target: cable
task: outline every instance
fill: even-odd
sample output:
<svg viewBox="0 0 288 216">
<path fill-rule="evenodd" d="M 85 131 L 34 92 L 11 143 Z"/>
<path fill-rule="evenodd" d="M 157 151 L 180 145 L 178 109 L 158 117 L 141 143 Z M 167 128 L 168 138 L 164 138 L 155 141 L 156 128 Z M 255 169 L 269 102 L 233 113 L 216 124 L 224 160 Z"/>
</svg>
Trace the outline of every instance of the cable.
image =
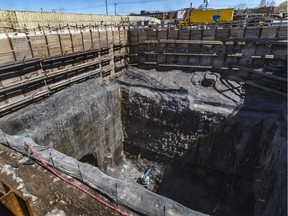
<svg viewBox="0 0 288 216">
<path fill-rule="evenodd" d="M 75 8 L 60 8 L 55 10 L 60 11 L 64 11 L 81 10 L 86 10 L 96 8 L 101 8 L 106 6 L 106 5 L 106 4 L 102 4 L 100 5 L 95 5 L 87 7 Z M 125 2 L 114 2 L 118 5 L 119 4 L 139 4 L 155 2 L 160 2 L 165 0 L 152 0 L 136 1 L 132 1 L 130 2 L 126 0 Z M 107 4 L 107 5 L 111 6 L 112 5 L 114 5 L 114 3 L 111 3 Z M 47 10 L 51 10 L 53 9 L 49 9 Z"/>
<path fill-rule="evenodd" d="M 55 10 L 62 11 L 77 10 L 82 10 L 96 8 L 105 7 L 106 5 L 107 4 L 104 4 L 100 5 L 96 5 L 88 7 L 74 8 L 61 8 Z M 107 5 L 111 5 L 113 4 L 109 4 Z M 50 8 L 49 10 L 51 10 Z"/>
<path fill-rule="evenodd" d="M 67 183 L 71 185 L 72 185 L 85 193 L 89 195 L 96 200 L 101 203 L 108 207 L 116 212 L 120 213 L 120 214 L 125 216 L 129 216 L 129 214 L 124 212 L 118 208 L 115 207 L 111 205 L 105 201 L 94 195 L 90 192 L 78 185 L 73 182 L 70 181 L 62 176 L 49 166 L 36 152 L 33 148 L 31 144 L 29 147 L 29 148 L 34 155 L 38 161 L 42 163 L 46 169 L 47 169 L 59 178 L 66 182 Z"/>
<path fill-rule="evenodd" d="M 142 3 L 140 4 L 152 2 L 156 2 L 165 1 L 163 0 L 146 0 L 148 1 L 135 2 L 137 1 L 131 2 L 119 2 L 116 4 L 137 4 Z"/>
</svg>

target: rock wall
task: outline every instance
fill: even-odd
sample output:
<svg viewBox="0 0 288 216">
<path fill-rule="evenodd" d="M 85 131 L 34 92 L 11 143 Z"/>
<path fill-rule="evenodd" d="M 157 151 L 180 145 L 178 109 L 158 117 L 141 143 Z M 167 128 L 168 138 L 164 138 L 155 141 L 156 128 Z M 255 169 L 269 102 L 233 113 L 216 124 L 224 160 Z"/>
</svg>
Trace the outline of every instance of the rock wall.
<svg viewBox="0 0 288 216">
<path fill-rule="evenodd" d="M 19 135 L 29 137 L 42 146 L 52 147 L 67 155 L 80 159 L 86 156 L 95 158 L 97 165 L 104 170 L 118 160 L 122 151 L 122 140 L 126 151 L 135 154 L 139 154 L 154 161 L 166 161 L 185 165 L 190 164 L 223 172 L 234 177 L 240 176 L 252 180 L 255 193 L 254 215 L 284 215 L 287 210 L 287 154 L 287 135 L 286 100 L 267 93 L 254 90 L 235 82 L 221 79 L 220 75 L 212 72 L 187 74 L 179 71 L 166 72 L 146 71 L 135 69 L 128 69 L 126 74 L 117 80 L 122 84 L 119 91 L 119 84 L 101 84 L 95 79 L 76 85 L 55 94 L 44 101 L 33 104 L 0 119 L 0 129 L 10 135 Z"/>
<path fill-rule="evenodd" d="M 272 95 L 251 89 L 245 88 L 245 96 L 243 101 L 239 100 L 234 106 L 223 103 L 220 98 L 216 104 L 214 98 L 218 98 L 217 94 L 205 91 L 209 97 L 200 99 L 198 95 L 194 95 L 189 86 L 177 83 L 188 91 L 171 92 L 162 80 L 164 76 L 169 80 L 170 73 L 158 73 L 158 78 L 151 78 L 153 74 L 152 70 L 145 74 L 142 70 L 140 75 L 136 71 L 133 76 L 134 82 L 129 77 L 129 73 L 121 82 L 127 86 L 122 88 L 122 115 L 125 149 L 136 154 L 140 153 L 145 157 L 183 164 L 191 163 L 227 173 L 234 176 L 240 176 L 253 179 L 255 192 L 255 215 L 271 214 L 276 215 L 287 212 L 286 203 L 287 199 L 285 195 L 287 188 L 286 182 L 287 166 L 286 146 L 287 136 L 284 131 L 286 127 L 283 112 L 286 106 L 284 98 L 278 98 Z M 191 82 L 190 85 L 203 86 L 204 80 L 199 77 L 198 82 Z M 190 80 L 192 75 L 184 75 L 186 80 Z M 238 94 L 231 88 L 230 100 L 232 94 Z M 181 81 L 181 77 L 179 73 L 176 80 Z M 158 88 L 162 83 L 162 89 Z"/>
<path fill-rule="evenodd" d="M 97 161 L 95 162 L 100 168 L 104 168 L 116 161 L 120 156 L 122 149 L 122 131 L 119 94 L 119 88 L 115 85 L 101 85 L 98 80 L 89 80 L 84 83 L 78 84 L 60 92 L 41 102 L 26 107 L 18 111 L 1 118 L 0 123 L 0 128 L 8 134 L 13 135 L 21 135 L 30 137 L 42 146 L 52 147 L 59 151 L 80 160 L 84 155 L 92 154 Z"/>
</svg>

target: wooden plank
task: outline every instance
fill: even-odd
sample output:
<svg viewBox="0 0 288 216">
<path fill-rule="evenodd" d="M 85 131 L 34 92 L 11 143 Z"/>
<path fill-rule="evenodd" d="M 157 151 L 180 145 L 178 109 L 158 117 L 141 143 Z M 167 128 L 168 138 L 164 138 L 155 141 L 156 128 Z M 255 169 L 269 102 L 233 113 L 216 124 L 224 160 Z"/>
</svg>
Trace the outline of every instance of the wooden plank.
<svg viewBox="0 0 288 216">
<path fill-rule="evenodd" d="M 61 46 L 63 52 L 62 55 L 65 55 L 69 53 L 72 53 L 73 51 L 71 40 L 71 38 L 70 34 L 68 34 L 64 33 L 66 34 L 59 34 L 60 38 Z"/>
<path fill-rule="evenodd" d="M 158 55 L 160 53 L 150 52 L 144 52 L 144 54 L 151 55 Z"/>
<path fill-rule="evenodd" d="M 254 69 L 247 68 L 240 66 L 232 66 L 234 67 L 238 67 L 240 70 L 241 72 L 241 70 L 251 73 L 262 76 L 270 78 L 276 80 L 284 82 L 287 82 L 287 79 L 286 78 L 273 75 L 265 73 L 266 72 L 261 72 L 253 70 Z"/>
<path fill-rule="evenodd" d="M 217 29 L 217 31 L 215 33 L 215 40 L 220 40 L 229 38 L 230 30 L 228 29 Z"/>
<path fill-rule="evenodd" d="M 125 30 L 120 30 L 119 32 L 119 36 L 120 38 L 119 43 L 122 43 L 120 44 L 125 43 L 127 42 L 127 38 L 125 36 Z"/>
<path fill-rule="evenodd" d="M 108 45 L 106 38 L 106 32 L 104 31 L 99 31 L 99 42 L 101 49 L 103 47 L 107 47 Z"/>
<path fill-rule="evenodd" d="M 202 40 L 214 40 L 215 36 L 215 29 L 206 29 L 204 30 L 203 31 L 202 36 Z"/>
<path fill-rule="evenodd" d="M 152 38 L 156 39 L 156 32 L 153 33 L 152 31 L 147 31 L 149 32 L 145 31 L 141 31 L 140 33 L 139 31 L 139 36 L 137 36 L 138 38 L 137 42 L 140 41 L 138 42 L 143 42 L 148 39 L 150 38 L 151 40 Z"/>
<path fill-rule="evenodd" d="M 59 32 L 57 30 L 58 41 L 59 39 L 59 46 L 60 44 L 59 48 L 60 46 L 61 55 L 65 54 L 64 53 L 64 52 L 61 39 Z"/>
<path fill-rule="evenodd" d="M 242 28 L 232 28 L 230 31 L 230 38 L 234 38 L 232 39 L 239 38 L 243 38 L 244 33 L 244 29 Z"/>
<path fill-rule="evenodd" d="M 81 31 L 80 33 L 81 35 L 81 39 L 82 49 L 84 52 L 85 48 L 84 43 L 83 31 Z"/>
<path fill-rule="evenodd" d="M 204 56 L 209 57 L 217 57 L 218 55 L 214 53 L 215 54 L 211 54 L 195 53 L 164 53 L 164 55 L 180 56 L 202 56 L 206 57 Z"/>
<path fill-rule="evenodd" d="M 212 66 L 208 66 L 196 65 L 186 65 L 170 64 L 158 64 L 158 66 L 165 67 L 171 67 L 186 68 L 191 68 L 206 69 L 212 69 Z"/>
<path fill-rule="evenodd" d="M 93 36 L 92 29 L 89 30 L 90 44 L 90 48 L 87 49 L 87 44 L 89 43 L 85 41 L 85 50 L 88 50 L 93 49 L 93 44 L 94 44 L 93 40 Z M 87 36 L 88 38 L 88 35 Z"/>
<path fill-rule="evenodd" d="M 147 40 L 156 40 L 157 38 L 158 31 L 148 30 L 150 31 L 139 31 L 138 38 L 139 36 L 139 42 L 141 42 Z"/>
<path fill-rule="evenodd" d="M 287 94 L 283 92 L 280 92 L 276 90 L 271 88 L 265 87 L 261 85 L 256 84 L 250 81 L 244 80 L 237 77 L 233 77 L 232 79 L 234 79 L 234 80 L 239 82 L 243 82 L 248 85 L 261 89 L 277 94 L 282 96 L 287 97 Z"/>
<path fill-rule="evenodd" d="M 190 38 L 190 30 L 179 30 L 179 39 L 182 40 L 189 40 Z"/>
<path fill-rule="evenodd" d="M 51 56 L 49 48 L 48 39 L 46 34 L 44 33 L 45 41 L 47 52 L 49 58 Z"/>
<path fill-rule="evenodd" d="M 47 58 L 49 56 L 47 52 L 46 42 L 44 34 L 39 36 L 31 36 L 30 39 L 30 43 L 32 52 L 34 57 L 45 58 Z"/>
<path fill-rule="evenodd" d="M 14 89 L 24 86 L 44 80 L 44 76 L 42 74 L 41 76 L 37 76 L 30 79 L 22 80 L 15 82 L 9 85 L 3 86 L 5 87 L 0 88 L 0 93 L 3 94 L 3 93 L 8 91 Z"/>
<path fill-rule="evenodd" d="M 278 39 L 287 40 L 287 26 L 281 26 L 279 30 L 278 29 L 277 37 Z"/>
<path fill-rule="evenodd" d="M 176 39 L 174 40 L 178 39 L 178 32 L 180 31 L 176 30 L 171 30 L 169 31 L 168 32 L 168 39 L 172 39 L 170 40 Z"/>
<path fill-rule="evenodd" d="M 260 38 L 270 38 L 275 39 L 277 31 L 278 28 L 276 27 L 264 27 L 262 30 L 262 32 Z"/>
<path fill-rule="evenodd" d="M 74 52 L 79 52 L 84 51 L 83 47 L 82 36 L 80 32 L 78 33 L 74 33 L 71 35 L 72 37 L 71 36 L 72 40 L 71 39 L 72 50 Z"/>
<path fill-rule="evenodd" d="M 163 39 L 167 39 L 167 31 L 159 31 L 158 29 L 158 33 L 157 38 L 158 40 Z"/>
<path fill-rule="evenodd" d="M 247 28 L 245 32 L 245 38 L 259 38 L 261 34 L 262 30 L 263 29 L 257 29 L 251 28 L 253 29 Z"/>
<path fill-rule="evenodd" d="M 92 31 L 92 38 L 93 42 L 92 46 L 93 44 L 93 49 L 100 49 L 100 40 L 98 31 L 94 32 L 96 31 Z"/>
<path fill-rule="evenodd" d="M 117 31 L 113 31 L 113 44 L 119 44 L 120 42 L 119 30 L 115 30 Z"/>
<path fill-rule="evenodd" d="M 8 62 L 16 61 L 16 56 L 13 47 L 13 45 L 10 38 L 8 34 L 6 34 L 6 38 L 2 38 L 0 41 L 0 47 L 1 45 L 0 54 L 0 64 Z"/>
<path fill-rule="evenodd" d="M 17 60 L 21 61 L 26 58 L 32 58 L 31 51 L 30 53 L 30 49 L 26 35 L 25 37 L 21 37 L 11 38 L 11 41 L 13 45 L 13 49 L 16 57 L 16 62 Z"/>
<path fill-rule="evenodd" d="M 198 30 L 192 29 L 190 33 L 190 40 L 201 40 L 202 38 L 202 31 L 204 30 Z"/>
<path fill-rule="evenodd" d="M 197 44 L 201 45 L 205 44 L 210 45 L 221 45 L 224 43 L 221 41 L 217 41 L 211 40 L 213 41 L 205 40 L 175 40 L 167 39 L 169 40 L 162 39 L 161 40 L 157 41 L 159 40 L 145 40 L 144 44 L 150 44 L 157 43 L 155 44 L 162 43 L 179 44 Z"/>
<path fill-rule="evenodd" d="M 159 63 L 155 62 L 144 62 L 144 64 L 151 65 L 157 65 Z"/>
<path fill-rule="evenodd" d="M 33 38 L 31 41 L 28 34 L 29 33 L 26 33 L 26 37 L 28 41 L 28 43 L 30 50 L 32 58 L 34 58 L 33 48 L 31 42 L 32 40 L 33 42 Z"/>
</svg>

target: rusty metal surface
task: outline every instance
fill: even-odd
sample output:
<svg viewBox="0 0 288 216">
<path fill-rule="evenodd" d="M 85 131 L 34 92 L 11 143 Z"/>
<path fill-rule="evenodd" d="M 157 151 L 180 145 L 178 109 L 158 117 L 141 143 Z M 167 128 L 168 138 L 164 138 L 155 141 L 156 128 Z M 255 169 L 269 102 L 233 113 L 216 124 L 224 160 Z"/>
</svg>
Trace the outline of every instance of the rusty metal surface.
<svg viewBox="0 0 288 216">
<path fill-rule="evenodd" d="M 1 182 L 3 186 L 3 190 L 2 192 L 0 188 L 0 196 L 1 194 L 0 201 L 0 213 L 1 215 L 10 216 L 33 216 L 30 206 L 28 202 L 20 193 L 13 189 L 5 183 L 1 181 Z"/>
</svg>

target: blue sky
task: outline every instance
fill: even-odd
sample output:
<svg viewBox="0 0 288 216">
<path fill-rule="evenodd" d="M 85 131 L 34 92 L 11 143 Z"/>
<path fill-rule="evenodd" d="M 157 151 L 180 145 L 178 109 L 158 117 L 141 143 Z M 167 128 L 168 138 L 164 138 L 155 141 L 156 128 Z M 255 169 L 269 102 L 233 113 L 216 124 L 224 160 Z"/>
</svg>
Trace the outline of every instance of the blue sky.
<svg viewBox="0 0 288 216">
<path fill-rule="evenodd" d="M 0 0 L 0 10 L 22 10 L 37 11 L 41 11 L 41 7 L 45 12 L 51 12 L 53 11 L 67 13 L 81 13 L 102 14 L 106 14 L 105 0 Z M 190 2 L 192 2 L 193 7 L 197 7 L 203 3 L 203 0 L 107 0 L 109 14 L 114 15 L 114 3 L 118 4 L 117 5 L 117 14 L 121 15 L 125 15 L 133 12 L 136 13 L 140 13 L 141 10 L 154 11 L 167 11 L 190 7 Z M 236 0 L 232 1 L 226 0 L 210 0 L 209 8 L 222 8 L 233 7 L 242 3 L 246 5 L 249 8 L 257 7 L 261 0 Z M 275 0 L 276 6 L 285 0 Z"/>
</svg>

